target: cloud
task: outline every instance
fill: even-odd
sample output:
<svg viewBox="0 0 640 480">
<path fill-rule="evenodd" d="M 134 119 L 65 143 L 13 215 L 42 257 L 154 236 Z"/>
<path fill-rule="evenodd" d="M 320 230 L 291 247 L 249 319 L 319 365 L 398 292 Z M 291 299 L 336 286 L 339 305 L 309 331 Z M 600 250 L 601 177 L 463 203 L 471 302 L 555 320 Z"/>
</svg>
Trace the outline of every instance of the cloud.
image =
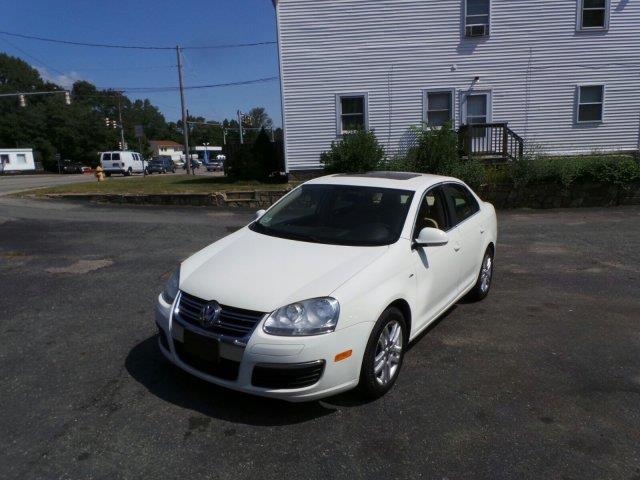
<svg viewBox="0 0 640 480">
<path fill-rule="evenodd" d="M 51 73 L 47 68 L 43 67 L 33 66 L 39 73 L 44 80 L 55 84 L 61 87 L 66 89 L 70 89 L 75 82 L 82 79 L 80 75 L 77 72 L 73 71 L 66 73 L 59 74 L 55 73 Z"/>
</svg>

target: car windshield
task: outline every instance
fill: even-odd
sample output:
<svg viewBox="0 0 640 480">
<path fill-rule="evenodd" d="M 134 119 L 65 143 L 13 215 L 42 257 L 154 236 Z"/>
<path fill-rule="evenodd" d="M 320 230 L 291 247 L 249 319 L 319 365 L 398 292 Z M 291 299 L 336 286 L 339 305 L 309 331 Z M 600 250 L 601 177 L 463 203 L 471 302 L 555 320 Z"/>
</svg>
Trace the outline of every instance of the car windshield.
<svg viewBox="0 0 640 480">
<path fill-rule="evenodd" d="M 299 187 L 271 209 L 250 227 L 255 232 L 278 237 L 318 243 L 359 246 L 375 246 L 392 244 L 399 238 L 414 192 L 405 190 L 345 185 L 332 185 L 312 184 Z"/>
</svg>

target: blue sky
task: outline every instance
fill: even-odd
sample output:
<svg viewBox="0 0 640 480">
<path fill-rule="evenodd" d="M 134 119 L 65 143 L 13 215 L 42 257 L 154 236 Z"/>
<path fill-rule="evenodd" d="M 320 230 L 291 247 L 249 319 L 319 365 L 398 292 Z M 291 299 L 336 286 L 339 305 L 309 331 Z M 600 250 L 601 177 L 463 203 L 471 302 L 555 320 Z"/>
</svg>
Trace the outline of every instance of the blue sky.
<svg viewBox="0 0 640 480">
<path fill-rule="evenodd" d="M 28 0 L 5 2 L 0 21 L 0 30 L 80 42 L 173 46 L 177 44 L 188 46 L 271 41 L 276 39 L 275 13 L 271 0 L 138 0 L 101 2 L 81 0 Z M 64 84 L 76 79 L 85 79 L 100 87 L 160 87 L 177 85 L 176 56 L 174 51 L 103 49 L 62 45 L 0 35 L 0 51 L 19 57 L 36 67 L 51 80 Z M 184 60 L 185 85 L 213 84 L 278 76 L 277 47 L 273 45 L 262 46 L 221 50 L 186 50 Z M 277 125 L 281 124 L 280 84 L 275 81 L 262 84 L 190 91 L 186 95 L 189 113 L 215 120 L 233 117 L 238 108 L 246 110 L 254 106 L 264 106 Z M 171 121 L 180 117 L 179 96 L 177 91 L 145 94 L 127 94 L 132 98 L 150 98 Z"/>
</svg>

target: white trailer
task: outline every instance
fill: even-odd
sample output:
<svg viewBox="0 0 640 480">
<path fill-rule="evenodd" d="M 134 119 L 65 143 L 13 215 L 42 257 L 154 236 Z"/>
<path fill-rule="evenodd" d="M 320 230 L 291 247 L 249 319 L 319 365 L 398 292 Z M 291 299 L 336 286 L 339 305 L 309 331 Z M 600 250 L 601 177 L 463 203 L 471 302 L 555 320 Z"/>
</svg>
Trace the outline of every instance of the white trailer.
<svg viewBox="0 0 640 480">
<path fill-rule="evenodd" d="M 0 173 L 8 173 L 31 172 L 35 171 L 35 162 L 34 160 L 33 149 L 29 148 L 20 148 L 12 149 L 0 148 Z"/>
</svg>

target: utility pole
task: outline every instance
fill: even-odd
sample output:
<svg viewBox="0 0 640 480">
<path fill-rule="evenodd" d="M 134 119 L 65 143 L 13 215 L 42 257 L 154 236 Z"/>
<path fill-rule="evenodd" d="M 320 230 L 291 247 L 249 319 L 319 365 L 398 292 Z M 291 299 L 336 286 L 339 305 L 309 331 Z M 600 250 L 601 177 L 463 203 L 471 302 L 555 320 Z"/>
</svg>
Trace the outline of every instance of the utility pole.
<svg viewBox="0 0 640 480">
<path fill-rule="evenodd" d="M 128 150 L 125 146 L 124 133 L 123 123 L 122 119 L 121 102 L 122 92 L 119 92 L 118 97 L 118 108 L 119 122 L 121 138 L 121 146 L 122 150 Z"/>
<path fill-rule="evenodd" d="M 186 108 L 184 96 L 183 76 L 180 47 L 176 45 L 177 62 L 178 68 L 179 84 L 181 104 L 182 121 L 183 127 L 185 154 L 185 159 L 187 171 L 187 175 L 192 173 L 190 156 L 189 151 L 188 125 L 187 121 Z"/>
<path fill-rule="evenodd" d="M 239 110 L 237 110 L 237 117 L 238 121 L 239 131 L 240 144 L 243 144 L 243 137 L 242 118 L 242 112 Z"/>
</svg>

